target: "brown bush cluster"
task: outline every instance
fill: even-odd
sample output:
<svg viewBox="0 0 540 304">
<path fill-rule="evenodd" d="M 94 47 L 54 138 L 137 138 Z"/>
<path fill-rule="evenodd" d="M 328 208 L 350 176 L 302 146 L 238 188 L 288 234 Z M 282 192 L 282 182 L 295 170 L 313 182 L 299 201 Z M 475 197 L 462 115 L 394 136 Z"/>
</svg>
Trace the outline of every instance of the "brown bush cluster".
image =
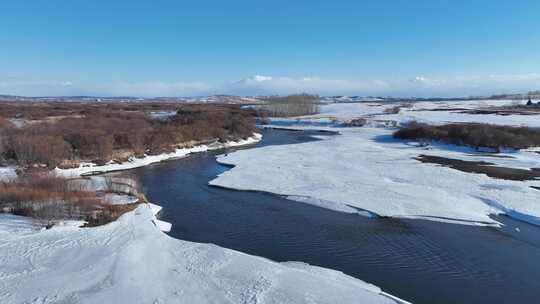
<svg viewBox="0 0 540 304">
<path fill-rule="evenodd" d="M 290 117 L 307 115 L 311 115 L 319 113 L 319 104 L 320 98 L 318 95 L 302 94 L 293 94 L 295 95 L 281 96 L 271 96 L 264 99 L 267 104 L 257 107 L 261 112 L 259 116 L 266 117 L 264 116 L 275 117 Z"/>
<path fill-rule="evenodd" d="M 540 146 L 540 130 L 524 127 L 516 127 L 485 124 L 449 124 L 437 126 L 415 123 L 411 123 L 410 125 L 395 132 L 393 137 L 401 139 L 409 139 L 433 141 L 438 141 L 449 144 L 462 145 L 477 148 L 483 147 L 496 149 L 507 148 L 522 149 L 536 146 Z"/>
<path fill-rule="evenodd" d="M 52 220 L 57 219 L 78 218 L 96 208 L 100 201 L 95 192 L 72 189 L 69 188 L 68 180 L 49 175 L 37 174 L 27 174 L 13 181 L 0 183 L 0 206 L 4 211 L 8 211 L 20 215 L 31 216 L 36 218 Z"/>
<path fill-rule="evenodd" d="M 87 189 L 83 183 L 76 183 L 71 180 L 42 173 L 27 173 L 14 180 L 0 182 L 0 212 L 10 212 L 19 215 L 28 216 L 39 219 L 50 221 L 71 219 L 76 220 L 85 220 L 92 224 L 103 224 L 112 221 L 125 212 L 134 208 L 138 204 L 120 205 L 111 205 L 106 202 L 103 193 L 114 191 L 114 187 L 109 186 L 99 192 Z M 138 189 L 133 189 L 131 194 L 138 193 Z"/>
<path fill-rule="evenodd" d="M 206 141 L 217 140 L 221 141 L 234 140 L 251 136 L 255 129 L 254 113 L 234 106 L 208 105 L 174 105 L 175 114 L 165 119 L 156 119 L 151 117 L 148 111 L 171 111 L 172 104 L 108 104 L 104 105 L 94 104 L 60 104 L 56 106 L 49 104 L 29 106 L 15 104 L 11 107 L 0 103 L 0 108 L 9 114 L 17 117 L 40 118 L 36 120 L 28 120 L 22 127 L 18 128 L 0 119 L 0 155 L 5 159 L 14 161 L 23 166 L 42 164 L 51 167 L 62 165 L 66 166 L 76 164 L 80 161 L 87 160 L 102 163 L 112 160 L 122 161 L 131 156 L 140 156 L 146 153 L 156 154 L 172 150 L 179 145 L 195 141 Z"/>
<path fill-rule="evenodd" d="M 22 102 L 14 102 L 0 102 L 0 113 L 5 118 L 13 118 L 33 120 L 38 120 L 50 118 L 55 118 L 79 116 L 93 113 L 98 114 L 106 112 L 137 112 L 146 113 L 154 111 L 174 111 L 178 108 L 178 103 L 155 102 L 111 102 L 107 103 L 99 102 L 75 102 L 53 101 L 48 102 L 40 101 L 32 102 L 28 101 Z"/>
</svg>

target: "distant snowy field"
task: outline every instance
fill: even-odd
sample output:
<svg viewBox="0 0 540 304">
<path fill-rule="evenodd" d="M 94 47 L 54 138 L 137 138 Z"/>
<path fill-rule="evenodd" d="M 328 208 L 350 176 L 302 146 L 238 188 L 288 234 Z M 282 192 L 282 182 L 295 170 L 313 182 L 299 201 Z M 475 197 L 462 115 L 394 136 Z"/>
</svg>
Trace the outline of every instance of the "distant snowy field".
<svg viewBox="0 0 540 304">
<path fill-rule="evenodd" d="M 468 100 L 466 101 L 419 102 L 410 103 L 410 108 L 403 107 L 398 114 L 385 114 L 384 110 L 389 109 L 404 103 L 403 102 L 383 103 L 372 102 L 358 103 L 335 103 L 322 106 L 320 114 L 311 116 L 301 117 L 300 120 L 310 121 L 324 119 L 334 119 L 338 121 L 346 121 L 354 118 L 363 117 L 371 117 L 373 122 L 391 120 L 401 123 L 406 123 L 411 121 L 415 121 L 433 124 L 442 124 L 450 122 L 471 122 L 518 126 L 524 125 L 532 127 L 540 127 L 540 116 L 536 115 L 511 115 L 505 116 L 493 114 L 484 114 L 480 115 L 460 113 L 463 109 L 473 109 L 494 106 L 499 106 L 512 105 L 515 101 L 507 100 Z M 433 110 L 441 110 L 443 109 L 456 109 L 451 111 L 430 111 Z"/>
<path fill-rule="evenodd" d="M 278 263 L 209 244 L 200 244 L 174 239 L 160 232 L 152 223 L 154 212 L 146 205 L 142 205 L 133 212 L 127 213 L 114 223 L 94 228 L 58 227 L 42 231 L 33 230 L 33 224 L 17 219 L 19 228 L 0 226 L 0 304 L 36 303 L 262 303 L 397 303 L 401 302 L 373 286 L 339 272 L 311 266 L 301 263 Z"/>
<path fill-rule="evenodd" d="M 466 101 L 460 102 L 428 102 L 416 103 L 410 108 L 402 108 L 399 114 L 385 114 L 383 109 L 392 107 L 397 104 L 364 103 L 360 104 L 331 104 L 322 106 L 321 114 L 289 120 L 292 128 L 302 129 L 307 121 L 310 129 L 316 128 L 312 122 L 317 120 L 341 122 L 360 117 L 368 118 L 368 126 L 359 128 L 340 128 L 329 125 L 323 129 L 340 132 L 339 136 L 327 136 L 324 140 L 293 145 L 271 146 L 239 151 L 218 158 L 219 162 L 236 166 L 217 177 L 211 184 L 236 189 L 265 191 L 288 196 L 296 200 L 343 212 L 362 213 L 359 209 L 382 216 L 426 219 L 480 225 L 498 225 L 489 215 L 503 213 L 536 224 L 540 224 L 540 191 L 530 187 L 540 187 L 540 181 L 515 181 L 495 179 L 482 174 L 467 173 L 432 164 L 422 163 L 413 159 L 421 154 L 440 156 L 465 160 L 486 161 L 503 166 L 528 169 L 540 166 L 540 155 L 533 150 L 506 153 L 510 158 L 496 158 L 475 154 L 473 149 L 444 145 L 432 145 L 428 148 L 392 139 L 392 132 L 396 129 L 380 127 L 382 121 L 393 120 L 400 123 L 414 120 L 440 124 L 448 122 L 488 122 L 494 124 L 540 126 L 540 116 L 532 115 L 475 115 L 458 113 L 451 111 L 422 111 L 422 109 L 445 108 L 475 108 L 482 106 L 511 104 L 510 101 Z"/>
<path fill-rule="evenodd" d="M 433 124 L 442 124 L 450 122 L 464 122 L 487 123 L 501 125 L 519 126 L 540 127 L 540 115 L 510 115 L 506 116 L 493 114 L 474 114 L 460 113 L 462 110 L 446 111 L 428 111 L 434 109 L 461 109 L 473 109 L 482 107 L 512 105 L 515 101 L 505 100 L 480 100 L 478 101 L 460 101 L 436 102 L 422 102 L 414 103 L 412 108 L 404 108 L 397 114 L 389 114 L 381 116 L 382 119 L 393 120 L 400 122 L 407 122 L 415 120 L 421 122 Z"/>
</svg>

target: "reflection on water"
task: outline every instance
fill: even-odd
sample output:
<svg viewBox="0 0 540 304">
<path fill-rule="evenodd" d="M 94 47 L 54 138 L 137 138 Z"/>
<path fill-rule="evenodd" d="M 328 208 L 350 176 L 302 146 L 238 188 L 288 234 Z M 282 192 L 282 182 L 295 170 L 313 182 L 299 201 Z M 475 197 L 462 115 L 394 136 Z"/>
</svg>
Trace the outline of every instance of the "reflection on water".
<svg viewBox="0 0 540 304">
<path fill-rule="evenodd" d="M 417 220 L 371 219 L 356 215 L 339 213 L 292 201 L 267 193 L 239 191 L 211 187 L 206 183 L 229 168 L 216 163 L 214 154 L 206 153 L 179 160 L 139 169 L 148 198 L 164 207 L 161 218 L 174 224 L 170 236 L 190 241 L 210 243 L 279 261 L 300 261 L 338 270 L 379 286 L 385 291 L 415 303 L 536 303 L 540 295 L 540 228 L 504 217 L 498 219 L 507 225 L 501 229 L 456 225 Z M 303 132 L 267 130 L 260 145 L 299 143 L 312 139 Z"/>
</svg>

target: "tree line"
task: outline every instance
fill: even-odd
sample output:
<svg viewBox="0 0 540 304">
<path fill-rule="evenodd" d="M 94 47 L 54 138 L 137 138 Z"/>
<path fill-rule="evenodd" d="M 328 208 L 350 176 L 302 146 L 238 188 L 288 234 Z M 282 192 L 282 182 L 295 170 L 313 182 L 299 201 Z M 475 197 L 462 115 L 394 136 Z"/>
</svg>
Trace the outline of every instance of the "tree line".
<svg viewBox="0 0 540 304">
<path fill-rule="evenodd" d="M 319 103 L 321 98 L 317 95 L 312 95 L 303 93 L 305 94 L 296 94 L 285 96 L 270 96 L 262 99 L 267 103 L 257 108 L 262 112 L 261 116 L 278 117 L 291 117 L 296 116 L 311 115 L 319 113 L 320 107 Z"/>
</svg>

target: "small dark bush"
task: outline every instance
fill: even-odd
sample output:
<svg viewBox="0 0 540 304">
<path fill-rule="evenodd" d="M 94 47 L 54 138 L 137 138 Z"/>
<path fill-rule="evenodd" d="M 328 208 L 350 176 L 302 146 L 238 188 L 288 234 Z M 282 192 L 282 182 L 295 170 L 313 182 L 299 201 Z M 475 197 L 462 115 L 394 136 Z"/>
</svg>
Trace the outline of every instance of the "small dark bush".
<svg viewBox="0 0 540 304">
<path fill-rule="evenodd" d="M 363 118 L 356 118 L 347 122 L 345 125 L 349 127 L 361 127 L 367 124 L 367 119 Z"/>
<path fill-rule="evenodd" d="M 540 130 L 524 127 L 519 127 L 503 126 L 487 124 L 449 124 L 437 126 L 415 123 L 411 124 L 395 132 L 393 137 L 401 139 L 412 139 L 426 141 L 438 141 L 449 144 L 468 146 L 476 148 L 484 147 L 496 149 L 507 148 L 522 149 L 531 147 L 540 146 Z"/>
<path fill-rule="evenodd" d="M 386 114 L 397 114 L 401 111 L 401 107 L 399 106 L 395 106 L 393 107 L 387 108 L 383 110 L 383 113 Z"/>
</svg>

